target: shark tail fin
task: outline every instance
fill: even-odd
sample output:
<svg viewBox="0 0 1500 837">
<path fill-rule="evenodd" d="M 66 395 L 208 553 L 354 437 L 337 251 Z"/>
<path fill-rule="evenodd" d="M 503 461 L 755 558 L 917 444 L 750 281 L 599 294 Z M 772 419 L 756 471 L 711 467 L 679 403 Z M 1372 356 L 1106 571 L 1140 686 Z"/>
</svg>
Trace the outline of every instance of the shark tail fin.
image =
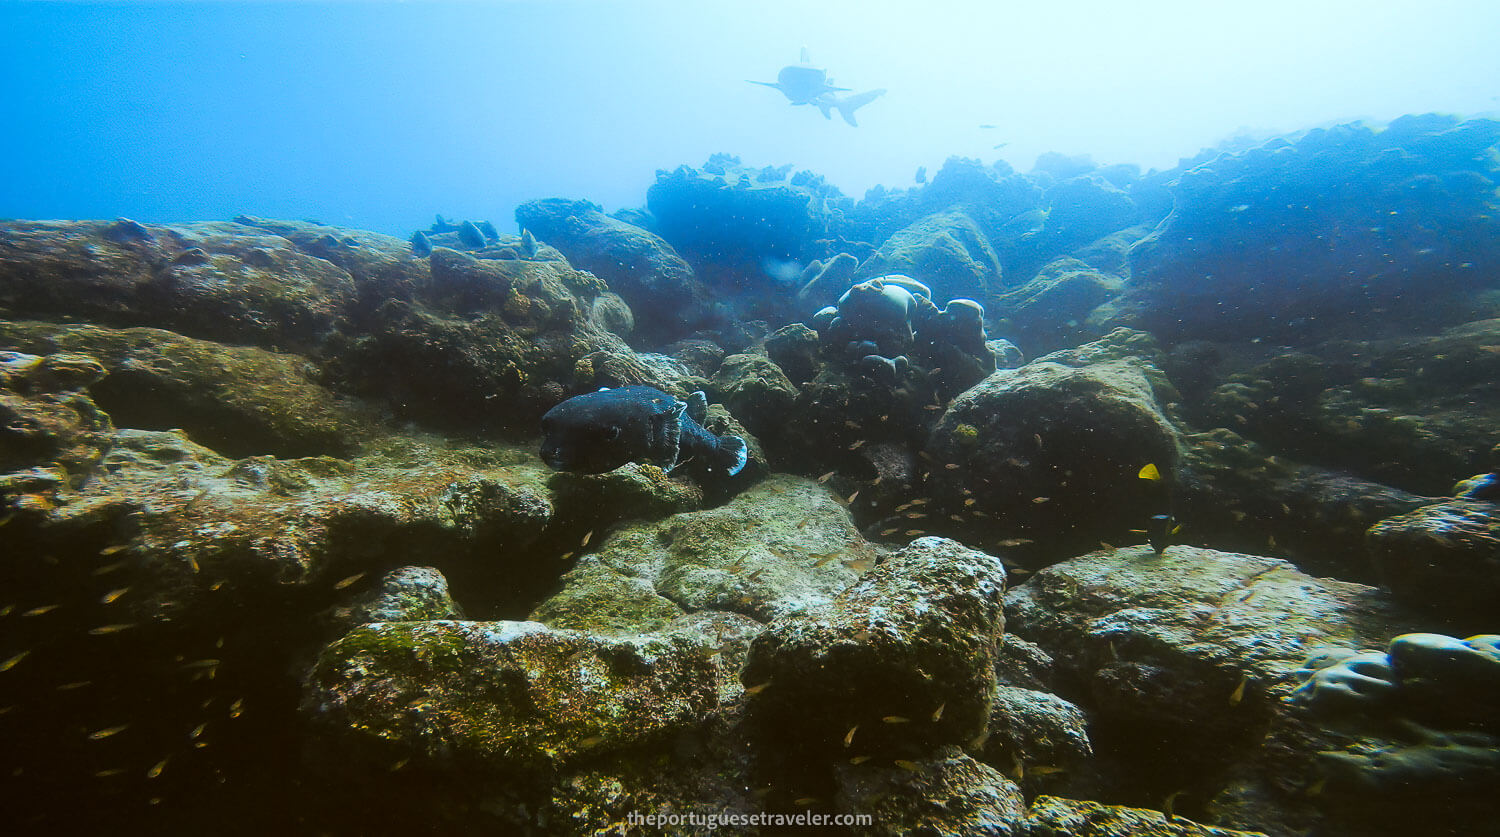
<svg viewBox="0 0 1500 837">
<path fill-rule="evenodd" d="M 854 114 L 857 109 L 873 101 L 886 93 L 886 89 L 877 89 L 836 100 L 830 104 L 838 109 L 844 120 L 851 126 L 858 127 Z M 828 108 L 822 105 L 825 117 L 829 116 Z"/>
</svg>

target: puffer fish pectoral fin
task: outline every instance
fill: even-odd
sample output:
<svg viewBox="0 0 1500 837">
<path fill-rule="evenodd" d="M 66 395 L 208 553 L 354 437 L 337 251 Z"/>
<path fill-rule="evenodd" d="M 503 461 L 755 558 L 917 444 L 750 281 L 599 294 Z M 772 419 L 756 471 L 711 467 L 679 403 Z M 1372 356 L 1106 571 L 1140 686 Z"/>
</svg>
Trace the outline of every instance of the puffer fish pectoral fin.
<svg viewBox="0 0 1500 837">
<path fill-rule="evenodd" d="M 652 423 L 649 454 L 652 460 L 669 473 L 678 464 L 683 416 L 687 406 L 684 402 L 672 399 L 661 406 L 661 411 L 652 416 Z"/>
<path fill-rule="evenodd" d="M 708 404 L 706 395 L 702 390 L 691 393 L 688 397 L 686 407 L 686 414 L 701 425 L 706 421 Z"/>
</svg>

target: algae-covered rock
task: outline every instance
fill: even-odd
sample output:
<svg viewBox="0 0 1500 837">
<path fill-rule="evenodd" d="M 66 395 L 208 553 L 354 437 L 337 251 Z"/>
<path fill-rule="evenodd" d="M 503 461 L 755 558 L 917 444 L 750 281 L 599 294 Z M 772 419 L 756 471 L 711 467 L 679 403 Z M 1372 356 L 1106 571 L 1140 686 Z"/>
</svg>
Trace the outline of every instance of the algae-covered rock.
<svg viewBox="0 0 1500 837">
<path fill-rule="evenodd" d="M 310 675 L 303 709 L 324 733 L 320 745 L 336 748 L 365 769 L 383 770 L 398 759 L 410 758 L 452 769 L 471 764 L 488 773 L 505 774 L 555 770 L 569 762 L 611 751 L 642 746 L 701 720 L 717 703 L 713 686 L 714 664 L 700 645 L 671 637 L 620 640 L 547 629 L 538 623 L 427 621 L 370 624 L 356 629 L 325 648 Z"/>
<path fill-rule="evenodd" d="M 1134 322 L 1167 340 L 1230 335 L 1305 343 L 1341 329 L 1364 337 L 1437 327 L 1493 315 L 1494 304 L 1474 292 L 1493 285 L 1489 277 L 1500 256 L 1500 222 L 1496 213 L 1495 183 L 1499 177 L 1491 150 L 1500 138 L 1500 122 L 1432 115 L 1400 117 L 1383 130 L 1357 123 L 1310 131 L 1292 141 L 1280 137 L 1239 153 L 1226 153 L 1184 172 L 1171 187 L 1175 205 L 1169 217 L 1131 250 Z"/>
<path fill-rule="evenodd" d="M 1043 647 L 1065 669 L 1088 685 L 1092 707 L 1108 716 L 1210 731 L 1241 727 L 1247 715 L 1264 715 L 1295 685 L 1297 671 L 1311 648 L 1330 643 L 1367 644 L 1415 623 L 1415 616 L 1390 603 L 1377 589 L 1359 584 L 1309 577 L 1282 560 L 1175 545 L 1160 553 L 1146 546 L 1097 551 L 1041 570 L 1007 596 L 1007 615 L 1013 630 Z"/>
<path fill-rule="evenodd" d="M 493 460 L 484 468 L 440 448 L 392 449 L 349 461 L 320 456 L 286 461 L 264 456 L 231 461 L 175 432 L 126 430 L 115 433 L 97 474 L 41 522 L 62 535 L 104 525 L 116 531 L 114 548 L 126 560 L 131 592 L 117 603 L 121 614 L 148 621 L 215 605 L 225 597 L 275 589 L 341 589 L 369 572 L 420 560 L 452 565 L 472 560 L 474 549 L 524 549 L 539 538 L 554 510 L 537 466 L 504 466 Z"/>
<path fill-rule="evenodd" d="M 867 764 L 856 766 L 840 765 L 836 770 L 838 789 L 837 801 L 841 809 L 869 815 L 872 821 L 858 833 L 874 835 L 932 835 L 936 837 L 1018 837 L 1023 834 L 1027 806 L 1020 788 L 996 770 L 965 755 L 955 747 L 946 747 L 930 758 L 903 762 L 894 766 Z"/>
<path fill-rule="evenodd" d="M 954 399 L 933 430 L 925 450 L 932 465 L 932 486 L 940 514 L 986 515 L 968 524 L 990 539 L 1026 539 L 1032 553 L 1082 549 L 1132 528 L 1144 528 L 1153 515 L 1166 513 L 1161 495 L 1142 485 L 1137 473 L 1150 462 L 1167 474 L 1178 458 L 1178 434 L 1158 403 L 1152 379 L 1160 374 L 1148 362 L 1133 358 L 1069 366 L 1043 358 L 1015 370 L 1000 370 Z"/>
<path fill-rule="evenodd" d="M 586 555 L 564 579 L 562 589 L 535 609 L 530 617 L 555 627 L 614 633 L 653 631 L 686 612 L 725 611 L 743 614 L 760 621 L 805 610 L 829 601 L 858 577 L 848 565 L 868 567 L 880 553 L 860 536 L 845 511 L 823 487 L 802 478 L 778 476 L 753 486 L 728 503 L 717 508 L 675 515 L 662 521 L 625 526 L 602 540 L 597 552 Z"/>
<path fill-rule="evenodd" d="M 1093 753 L 1087 730 L 1087 718 L 1078 706 L 1056 695 L 1047 692 L 1001 685 L 997 688 L 989 720 L 988 737 L 975 756 L 1017 778 L 1029 792 L 1067 778 L 1066 774 L 1091 758 Z"/>
<path fill-rule="evenodd" d="M 785 422 L 798 393 L 797 388 L 777 364 L 762 354 L 738 354 L 726 357 L 712 381 L 712 385 L 728 409 L 753 433 L 762 438 L 775 438 L 778 430 Z"/>
<path fill-rule="evenodd" d="M 91 395 L 119 426 L 148 430 L 185 429 L 200 443 L 232 457 L 265 454 L 290 458 L 317 455 L 347 455 L 375 429 L 374 412 L 324 388 L 308 361 L 301 356 L 194 339 L 153 328 L 108 329 L 90 326 L 0 321 L 0 342 L 30 351 L 83 353 L 98 359 L 109 375 L 90 387 Z"/>
<path fill-rule="evenodd" d="M 0 235 L 8 244 L 0 258 L 0 308 L 8 318 L 81 319 L 113 327 L 146 326 L 173 330 L 186 336 L 290 349 L 318 345 L 333 328 L 339 314 L 357 298 L 356 280 L 348 270 L 277 233 L 234 221 L 166 226 L 137 224 L 123 220 L 116 222 L 84 221 L 11 221 L 0 224 Z M 405 255 L 400 266 L 416 274 L 423 264 Z M 350 252 L 358 249 L 342 243 L 346 233 L 333 246 Z M 362 233 L 360 240 L 370 242 L 388 237 Z M 407 248 L 399 239 L 389 239 L 399 251 Z"/>
<path fill-rule="evenodd" d="M 1433 500 L 1343 472 L 1309 465 L 1281 457 L 1223 427 L 1207 432 L 1185 434 L 1180 478 L 1174 486 L 1174 515 L 1184 526 L 1184 539 L 1211 532 L 1217 549 L 1269 555 L 1290 560 L 1307 573 L 1372 584 L 1378 581 L 1371 560 L 1371 542 L 1364 534 L 1373 522 L 1430 504 Z"/>
<path fill-rule="evenodd" d="M 857 281 L 890 274 L 902 274 L 914 277 L 932 289 L 931 300 L 940 306 L 952 299 L 965 298 L 983 301 L 999 283 L 1001 275 L 1000 262 L 987 238 L 976 223 L 962 209 L 950 209 L 924 218 L 891 236 L 871 259 L 860 265 L 853 278 Z"/>
<path fill-rule="evenodd" d="M 1073 258 L 1062 258 L 1050 263 L 1024 285 L 997 295 L 995 313 L 1008 321 L 1005 333 L 1034 356 L 1100 336 L 1088 323 L 1089 313 L 1119 291 L 1120 282 L 1117 278 L 1106 275 Z"/>
<path fill-rule="evenodd" d="M 92 357 L 63 353 L 41 356 L 15 352 L 0 352 L 0 457 L 0 496 L 4 505 L 0 515 L 23 509 L 41 515 L 50 510 L 58 491 L 79 485 L 99 462 L 109 445 L 113 427 L 109 416 L 103 412 L 84 389 L 106 375 L 103 365 Z"/>
<path fill-rule="evenodd" d="M 764 344 L 767 355 L 782 371 L 792 383 L 800 385 L 812 379 L 820 369 L 819 352 L 819 337 L 816 331 L 801 323 L 793 323 L 775 331 L 766 337 Z"/>
<path fill-rule="evenodd" d="M 1264 836 L 1263 832 L 1238 830 L 1204 825 L 1176 816 L 1168 816 L 1158 811 L 1048 796 L 1039 796 L 1033 801 L 1025 823 L 1025 833 L 1030 837 L 1243 837 Z"/>
<path fill-rule="evenodd" d="M 639 322 L 642 339 L 651 344 L 667 342 L 693 330 L 694 319 L 702 314 L 692 309 L 702 303 L 705 292 L 691 268 L 668 243 L 647 230 L 605 215 L 598 206 L 586 201 L 548 199 L 525 202 L 516 209 L 516 222 L 565 254 L 572 265 L 601 277 L 629 306 Z"/>
<path fill-rule="evenodd" d="M 1019 634 L 1041 645 L 1057 662 L 1059 681 L 1071 684 L 1068 695 L 1091 710 L 1090 734 L 1098 754 L 1101 740 L 1111 741 L 1107 758 L 1119 764 L 1111 781 L 1146 799 L 1163 799 L 1180 791 L 1187 794 L 1177 807 L 1228 825 L 1286 833 L 1318 825 L 1335 833 L 1351 824 L 1348 813 L 1330 811 L 1306 791 L 1320 779 L 1317 753 L 1335 744 L 1295 716 L 1283 701 L 1303 677 L 1302 659 L 1326 646 L 1366 647 L 1421 624 L 1420 617 L 1397 606 L 1375 587 L 1307 576 L 1282 560 L 1173 545 L 1160 554 L 1146 546 L 1091 553 L 1042 570 L 1006 597 L 1008 625 Z M 1150 771 L 1132 771 L 1131 764 L 1152 765 Z"/>
<path fill-rule="evenodd" d="M 429 567 L 402 567 L 387 573 L 378 586 L 350 608 L 350 624 L 355 625 L 377 622 L 399 622 L 462 619 L 462 612 L 449 593 L 447 581 L 439 571 Z"/>
<path fill-rule="evenodd" d="M 1422 507 L 1381 521 L 1370 528 L 1366 537 L 1382 580 L 1398 599 L 1474 629 L 1490 627 L 1500 612 L 1500 507 L 1485 501 L 1452 500 Z"/>
<path fill-rule="evenodd" d="M 1327 341 L 1293 351 L 1281 350 L 1251 365 L 1234 368 L 1195 406 L 1194 420 L 1229 428 L 1289 455 L 1409 491 L 1433 495 L 1443 495 L 1458 476 L 1490 469 L 1500 409 L 1491 385 L 1500 373 L 1500 319 L 1464 323 L 1434 334 Z"/>
<path fill-rule="evenodd" d="M 898 552 L 828 604 L 779 618 L 753 644 L 741 681 L 758 691 L 750 704 L 757 725 L 768 740 L 795 742 L 796 750 L 825 756 L 843 750 L 846 736 L 852 753 L 895 753 L 917 745 L 967 741 L 984 731 L 994 690 L 995 647 L 1005 625 L 999 605 L 1006 574 L 998 559 L 943 538 L 920 538 Z"/>
</svg>

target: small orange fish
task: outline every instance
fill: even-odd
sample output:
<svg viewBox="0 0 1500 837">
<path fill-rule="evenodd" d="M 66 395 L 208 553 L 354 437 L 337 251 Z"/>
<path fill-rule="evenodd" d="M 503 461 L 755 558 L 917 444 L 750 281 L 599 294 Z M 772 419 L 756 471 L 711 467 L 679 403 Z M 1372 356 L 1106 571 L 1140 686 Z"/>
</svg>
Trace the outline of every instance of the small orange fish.
<svg viewBox="0 0 1500 837">
<path fill-rule="evenodd" d="M 1229 698 L 1229 706 L 1234 707 L 1240 704 L 1244 697 L 1248 679 L 1247 675 L 1242 674 L 1237 685 Z"/>
<path fill-rule="evenodd" d="M 91 740 L 101 740 L 117 734 L 128 728 L 129 724 L 123 724 L 118 726 L 105 728 L 101 729 L 89 734 L 88 738 Z"/>
<path fill-rule="evenodd" d="M 890 715 L 882 717 L 882 723 L 891 724 L 902 724 L 909 723 L 910 719 L 906 717 L 897 715 Z"/>
<path fill-rule="evenodd" d="M 343 590 L 355 584 L 367 574 L 362 572 L 350 576 L 341 580 L 334 585 L 334 590 Z"/>
<path fill-rule="evenodd" d="M 851 745 L 858 727 L 857 723 L 847 732 L 843 739 L 843 746 L 848 749 Z"/>
<path fill-rule="evenodd" d="M 830 471 L 818 477 L 815 482 L 818 484 L 824 484 L 836 474 L 836 471 Z"/>
</svg>

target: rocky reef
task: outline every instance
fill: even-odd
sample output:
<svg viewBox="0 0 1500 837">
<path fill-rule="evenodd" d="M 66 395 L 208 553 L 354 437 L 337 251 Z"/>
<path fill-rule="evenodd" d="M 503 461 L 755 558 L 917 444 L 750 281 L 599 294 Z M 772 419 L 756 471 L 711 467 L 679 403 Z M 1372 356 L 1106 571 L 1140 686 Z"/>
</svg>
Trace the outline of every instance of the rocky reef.
<svg viewBox="0 0 1500 837">
<path fill-rule="evenodd" d="M 542 198 L 519 209 L 517 235 L 481 221 L 438 222 L 406 239 L 306 222 L 253 219 L 161 226 L 125 220 L 0 222 L 0 708 L 7 819 L 17 833 L 196 833 L 229 821 L 251 833 L 776 834 L 818 818 L 845 834 L 1146 835 L 1485 833 L 1497 816 L 1500 565 L 1500 287 L 1497 122 L 1423 115 L 1208 151 L 1165 173 L 1046 154 L 1029 173 L 955 157 L 921 186 L 849 198 L 814 174 L 722 156 L 658 175 L 641 208 L 608 213 L 588 200 Z M 705 428 L 747 439 L 750 463 L 735 477 L 634 462 L 603 474 L 552 472 L 537 455 L 540 415 L 571 396 L 629 383 L 709 396 Z"/>
</svg>

